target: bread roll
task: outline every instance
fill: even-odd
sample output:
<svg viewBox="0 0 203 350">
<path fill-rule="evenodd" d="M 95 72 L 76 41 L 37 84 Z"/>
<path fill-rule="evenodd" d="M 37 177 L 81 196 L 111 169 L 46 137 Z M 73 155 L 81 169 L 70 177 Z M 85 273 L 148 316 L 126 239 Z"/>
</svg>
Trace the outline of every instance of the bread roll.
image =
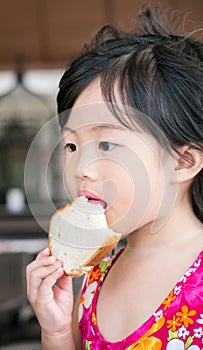
<svg viewBox="0 0 203 350">
<path fill-rule="evenodd" d="M 63 262 L 63 267 L 66 274 L 75 277 L 79 276 L 86 271 L 103 260 L 112 250 L 116 245 L 121 237 L 121 235 L 112 231 L 107 225 L 103 207 L 100 205 L 90 203 L 86 197 L 79 197 L 71 204 L 67 204 L 64 208 L 57 210 L 50 220 L 49 237 L 49 247 L 52 255 L 53 255 Z"/>
</svg>

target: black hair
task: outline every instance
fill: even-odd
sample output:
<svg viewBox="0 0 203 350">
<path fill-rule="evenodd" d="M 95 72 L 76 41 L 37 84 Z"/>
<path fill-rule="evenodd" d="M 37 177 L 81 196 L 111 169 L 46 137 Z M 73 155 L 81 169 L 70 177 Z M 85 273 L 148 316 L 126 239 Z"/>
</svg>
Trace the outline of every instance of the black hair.
<svg viewBox="0 0 203 350">
<path fill-rule="evenodd" d="M 85 45 L 84 51 L 72 61 L 62 77 L 59 86 L 59 92 L 57 97 L 59 120 L 62 129 L 67 120 L 68 113 L 62 113 L 72 108 L 76 100 L 85 87 L 99 76 L 102 92 L 105 100 L 111 104 L 116 103 L 115 86 L 118 91 L 121 102 L 141 112 L 145 117 L 141 121 L 149 131 L 157 137 L 155 124 L 159 128 L 167 140 L 170 149 L 178 153 L 181 146 L 186 145 L 198 149 L 201 153 L 203 149 L 203 43 L 189 35 L 177 35 L 164 28 L 158 18 L 156 10 L 147 7 L 142 9 L 137 18 L 138 25 L 135 30 L 127 33 L 119 30 L 110 25 L 104 26 L 97 34 L 89 45 Z M 203 168 L 194 179 L 190 188 L 190 193 L 193 209 L 197 217 L 203 222 Z M 128 121 L 120 120 L 126 127 L 130 127 L 130 116 Z"/>
</svg>

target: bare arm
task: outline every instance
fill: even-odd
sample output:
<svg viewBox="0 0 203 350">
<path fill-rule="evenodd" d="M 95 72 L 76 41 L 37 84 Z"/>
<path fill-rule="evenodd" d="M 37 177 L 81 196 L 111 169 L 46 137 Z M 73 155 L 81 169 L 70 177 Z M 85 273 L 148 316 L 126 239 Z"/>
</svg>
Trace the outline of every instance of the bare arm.
<svg viewBox="0 0 203 350">
<path fill-rule="evenodd" d="M 42 345 L 42 350 L 65 350 L 69 349 L 71 350 L 75 350 L 77 349 L 75 345 L 74 341 L 72 337 L 72 330 L 70 333 L 66 332 L 63 334 L 59 333 L 61 334 L 49 334 L 45 333 L 42 329 L 41 337 Z"/>
</svg>

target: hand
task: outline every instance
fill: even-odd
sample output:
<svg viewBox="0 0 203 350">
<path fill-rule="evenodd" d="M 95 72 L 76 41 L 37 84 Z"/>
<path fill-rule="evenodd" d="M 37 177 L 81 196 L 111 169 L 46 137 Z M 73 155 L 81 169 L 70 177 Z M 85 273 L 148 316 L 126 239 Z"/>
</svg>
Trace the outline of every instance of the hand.
<svg viewBox="0 0 203 350">
<path fill-rule="evenodd" d="M 70 327 L 72 327 L 73 294 L 72 285 L 72 278 L 65 275 L 62 267 L 62 263 L 53 256 L 50 256 L 50 252 L 49 248 L 47 248 L 39 253 L 35 260 L 27 266 L 26 272 L 27 280 L 27 292 L 28 298 L 38 319 L 40 325 L 43 331 L 44 332 L 51 335 L 63 333 L 70 331 Z M 56 286 L 57 279 L 58 281 Z"/>
</svg>

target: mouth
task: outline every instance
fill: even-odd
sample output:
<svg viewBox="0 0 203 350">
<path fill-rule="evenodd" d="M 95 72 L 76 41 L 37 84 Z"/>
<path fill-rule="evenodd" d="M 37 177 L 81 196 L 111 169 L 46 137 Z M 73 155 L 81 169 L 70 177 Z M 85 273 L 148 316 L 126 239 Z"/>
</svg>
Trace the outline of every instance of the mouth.
<svg viewBox="0 0 203 350">
<path fill-rule="evenodd" d="M 88 203 L 89 202 L 96 205 L 101 205 L 105 210 L 107 207 L 107 203 L 103 200 L 99 198 L 93 194 L 87 191 L 81 191 L 79 194 L 79 196 L 84 196 L 88 199 Z"/>
<path fill-rule="evenodd" d="M 106 210 L 107 205 L 108 204 L 104 201 L 100 199 L 98 199 L 86 197 L 88 199 L 88 203 L 89 202 L 93 204 L 98 205 L 98 204 L 102 206 L 104 210 L 105 208 Z"/>
</svg>

